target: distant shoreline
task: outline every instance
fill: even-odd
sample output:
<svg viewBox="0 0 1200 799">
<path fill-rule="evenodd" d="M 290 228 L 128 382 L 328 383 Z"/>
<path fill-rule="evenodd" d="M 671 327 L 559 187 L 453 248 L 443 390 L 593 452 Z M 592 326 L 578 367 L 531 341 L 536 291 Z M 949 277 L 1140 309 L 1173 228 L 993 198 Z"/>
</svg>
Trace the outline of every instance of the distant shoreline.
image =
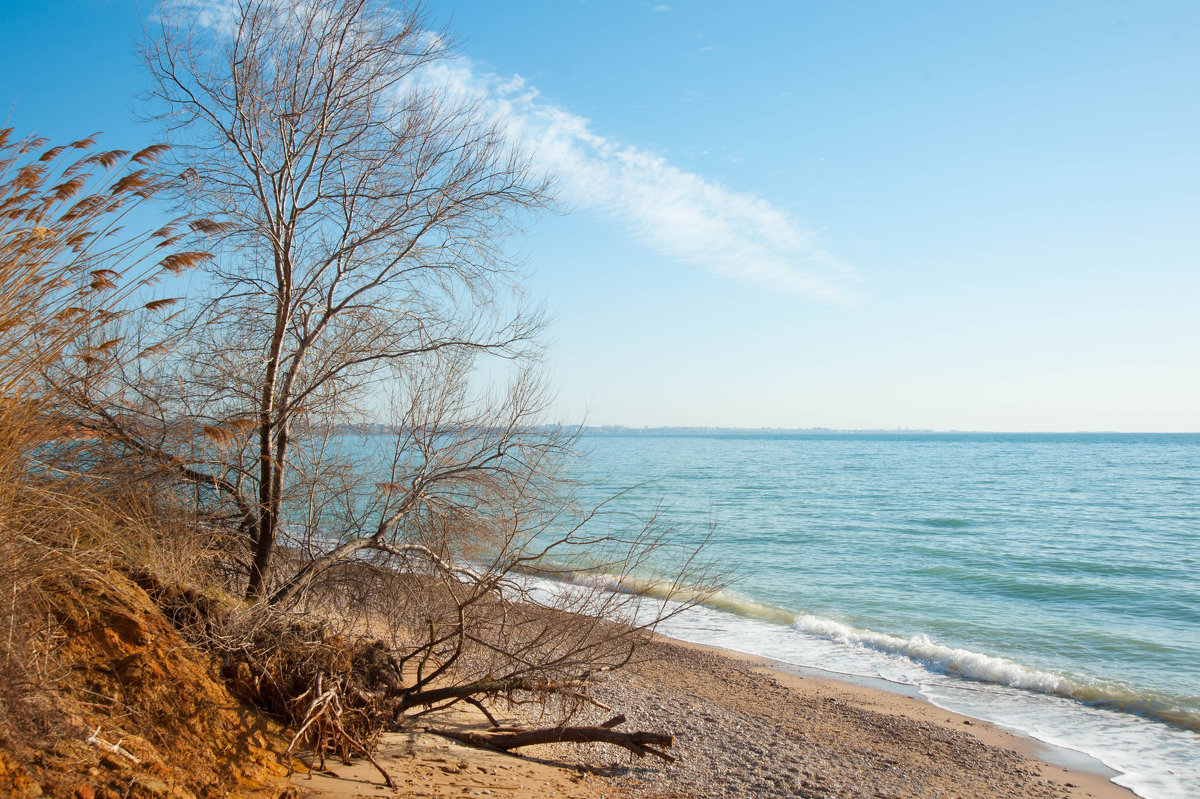
<svg viewBox="0 0 1200 799">
<path fill-rule="evenodd" d="M 935 436 L 999 437 L 1014 436 L 1031 437 L 1074 437 L 1095 436 L 1118 437 L 1177 437 L 1200 436 L 1200 432 L 1062 431 L 1000 431 L 944 430 L 903 428 L 889 429 L 840 429 L 819 427 L 805 428 L 760 428 L 672 426 L 650 427 L 631 427 L 618 425 L 582 426 L 579 431 L 584 435 L 599 436 L 776 436 L 814 437 L 845 436 L 900 437 Z"/>
<path fill-rule="evenodd" d="M 684 426 L 635 427 L 620 425 L 588 425 L 546 424 L 536 428 L 597 437 L 768 437 L 851 438 L 855 437 L 890 438 L 949 437 L 978 438 L 1028 437 L 1057 438 L 1105 437 L 1112 438 L 1156 437 L 1171 438 L 1200 437 L 1200 432 L 1181 431 L 1163 432 L 1115 431 L 1014 431 L 942 430 L 907 428 L 877 429 L 845 429 L 818 427 L 802 428 L 759 428 Z M 394 425 L 376 422 L 364 424 L 336 426 L 330 430 L 336 434 L 359 435 L 394 435 L 403 429 Z"/>
</svg>

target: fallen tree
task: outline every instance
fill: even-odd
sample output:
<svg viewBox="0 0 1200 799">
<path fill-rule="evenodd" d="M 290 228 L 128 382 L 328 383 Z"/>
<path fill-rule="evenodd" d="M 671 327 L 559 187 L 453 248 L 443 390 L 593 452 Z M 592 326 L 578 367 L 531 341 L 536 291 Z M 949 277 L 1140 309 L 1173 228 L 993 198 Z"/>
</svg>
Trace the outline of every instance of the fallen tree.
<svg viewBox="0 0 1200 799">
<path fill-rule="evenodd" d="M 674 757 L 662 751 L 659 747 L 670 748 L 673 744 L 673 737 L 668 734 L 643 732 L 620 732 L 613 729 L 627 721 L 623 715 L 619 715 L 599 726 L 562 726 L 538 729 L 496 728 L 483 732 L 430 729 L 433 733 L 477 747 L 506 751 L 529 746 L 564 742 L 575 743 L 606 743 L 624 748 L 640 757 L 651 754 L 669 763 L 676 761 Z"/>
<path fill-rule="evenodd" d="M 503 613 L 515 627 L 538 620 L 544 645 L 583 624 L 592 637 L 571 638 L 573 663 L 589 668 L 556 669 L 546 651 L 512 646 L 508 670 L 485 673 L 458 662 L 482 641 L 468 619 L 450 635 L 437 635 L 434 624 L 420 644 L 405 647 L 367 635 L 333 631 L 342 618 L 217 600 L 203 594 L 164 585 L 150 573 L 140 573 L 139 581 L 188 637 L 219 655 L 223 677 L 235 695 L 285 722 L 293 732 L 287 755 L 307 753 L 321 770 L 330 756 L 348 762 L 359 756 L 371 762 L 390 786 L 391 777 L 372 756 L 384 732 L 417 728 L 475 746 L 505 751 L 546 743 L 600 743 L 621 747 L 640 756 L 650 754 L 672 763 L 674 758 L 662 750 L 674 741 L 669 733 L 615 730 L 626 718 L 621 714 L 600 726 L 575 726 L 567 723 L 583 706 L 612 709 L 590 696 L 591 689 L 613 668 L 628 662 L 649 633 L 648 628 L 583 617 L 535 605 L 503 603 Z M 493 727 L 469 733 L 427 724 L 429 714 L 464 702 L 482 711 Z M 532 729 L 500 726 L 495 709 L 534 702 L 556 719 L 550 726 Z M 412 580 L 411 575 L 386 574 L 393 588 Z M 600 656 L 620 652 L 619 660 L 606 664 Z M 488 604 L 499 610 L 502 601 L 493 596 Z"/>
</svg>

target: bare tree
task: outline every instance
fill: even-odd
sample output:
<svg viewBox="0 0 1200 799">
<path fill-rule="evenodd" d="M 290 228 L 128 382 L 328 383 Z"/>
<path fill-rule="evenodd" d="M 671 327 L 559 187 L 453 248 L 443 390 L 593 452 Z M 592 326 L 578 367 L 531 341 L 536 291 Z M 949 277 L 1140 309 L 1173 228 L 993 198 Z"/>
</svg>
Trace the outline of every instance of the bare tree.
<svg viewBox="0 0 1200 799">
<path fill-rule="evenodd" d="M 188 487 L 198 508 L 229 518 L 244 547 L 244 593 L 259 608 L 375 609 L 397 654 L 388 690 L 319 689 L 332 681 L 330 660 L 307 671 L 307 687 L 273 703 L 306 730 L 341 730 L 334 705 L 367 695 L 365 716 L 394 723 L 448 703 L 530 691 L 582 698 L 585 683 L 600 670 L 626 663 L 656 622 L 711 590 L 693 549 L 679 550 L 655 519 L 625 525 L 605 508 L 582 509 L 573 501 L 575 433 L 545 422 L 549 395 L 539 371 L 541 316 L 524 308 L 520 273 L 504 252 L 505 239 L 548 202 L 550 183 L 475 103 L 421 80 L 425 71 L 450 56 L 444 36 L 432 33 L 419 9 L 369 0 L 237 0 L 226 15 L 203 19 L 167 13 L 158 39 L 145 48 L 159 102 L 189 178 L 181 199 L 222 219 L 220 256 L 208 271 L 207 299 L 195 301 L 172 349 L 156 350 L 76 389 L 93 427 L 123 455 L 169 471 Z M 646 602 L 646 574 L 667 574 Z M 253 685 L 286 683 L 278 673 Z M 254 635 L 237 633 L 242 653 Z M 280 645 L 274 632 L 262 645 Z"/>
<path fill-rule="evenodd" d="M 527 406 L 502 423 L 509 432 L 486 453 L 446 447 L 447 431 L 438 431 L 439 460 L 433 471 L 395 471 L 376 518 L 366 523 L 354 491 L 329 494 L 331 484 L 349 479 L 355 470 L 335 469 L 330 432 L 349 422 L 385 379 L 405 378 L 435 362 L 465 368 L 481 353 L 525 361 L 536 355 L 537 314 L 502 315 L 519 277 L 499 247 L 526 212 L 547 204 L 547 185 L 491 124 L 461 99 L 412 85 L 415 73 L 448 55 L 443 38 L 429 32 L 418 9 L 395 9 L 367 0 L 323 0 L 296 5 L 247 0 L 238 3 L 227 28 L 168 23 L 146 53 L 170 126 L 185 133 L 192 180 L 186 197 L 230 220 L 226 255 L 211 275 L 218 293 L 199 319 L 185 365 L 170 375 L 172 384 L 187 387 L 171 408 L 155 401 L 160 431 L 171 426 L 166 414 L 201 420 L 208 442 L 147 441 L 144 432 L 122 431 L 165 462 L 188 449 L 184 476 L 215 491 L 235 508 L 254 550 L 245 591 L 252 600 L 268 595 L 282 524 L 305 530 L 292 540 L 328 542 L 336 527 L 369 525 L 370 535 L 335 548 L 305 567 L 304 579 L 362 546 L 383 547 L 393 532 L 427 507 L 432 482 L 474 474 L 491 479 L 514 467 L 531 440 Z M 289 598 L 299 584 L 293 576 L 270 593 L 274 602 Z M 343 524 L 332 524 L 331 504 L 340 502 Z"/>
</svg>

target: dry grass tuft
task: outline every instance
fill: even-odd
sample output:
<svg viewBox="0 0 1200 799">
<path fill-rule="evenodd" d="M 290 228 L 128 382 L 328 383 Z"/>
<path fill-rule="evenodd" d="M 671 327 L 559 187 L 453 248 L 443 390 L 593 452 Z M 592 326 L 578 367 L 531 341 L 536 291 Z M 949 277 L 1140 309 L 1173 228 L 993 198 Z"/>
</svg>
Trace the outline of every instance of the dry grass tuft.
<svg viewBox="0 0 1200 799">
<path fill-rule="evenodd" d="M 168 184 L 166 178 L 143 167 L 163 153 L 157 145 L 131 156 L 123 151 L 94 152 L 94 138 L 47 149 L 44 139 L 17 139 L 10 129 L 0 130 L 0 795 L 70 794 L 77 788 L 64 782 L 105 755 L 99 745 L 123 739 L 125 755 L 114 749 L 111 786 L 163 783 L 174 796 L 192 796 L 246 775 L 234 767 L 229 776 L 197 767 L 195 776 L 175 772 L 162 756 L 196 744 L 193 728 L 204 729 L 213 741 L 232 746 L 240 729 L 254 723 L 218 683 L 206 682 L 207 656 L 194 655 L 137 588 L 120 574 L 129 562 L 141 563 L 178 579 L 204 561 L 213 536 L 177 512 L 169 490 L 98 456 L 95 439 L 82 427 L 61 392 L 73 382 L 94 379 L 126 355 L 118 324 L 146 304 L 142 296 L 159 277 L 202 261 L 203 254 L 189 251 L 174 259 L 159 248 L 168 232 L 126 236 L 120 226 L 131 210 Z M 175 712 L 180 681 L 220 705 Z M 208 762 L 218 763 L 220 752 L 205 752 Z M 208 730 L 218 716 L 227 729 Z"/>
</svg>

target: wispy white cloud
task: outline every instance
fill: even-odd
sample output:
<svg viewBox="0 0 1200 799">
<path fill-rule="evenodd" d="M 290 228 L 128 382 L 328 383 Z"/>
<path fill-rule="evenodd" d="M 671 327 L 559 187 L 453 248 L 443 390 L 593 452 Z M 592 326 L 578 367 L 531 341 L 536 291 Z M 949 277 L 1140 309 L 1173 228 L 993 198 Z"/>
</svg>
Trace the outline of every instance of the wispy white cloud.
<svg viewBox="0 0 1200 799">
<path fill-rule="evenodd" d="M 169 20 L 191 20 L 201 28 L 207 28 L 218 34 L 228 36 L 235 32 L 237 7 L 231 0 L 163 0 L 153 12 L 160 18 L 165 17 Z"/>
<path fill-rule="evenodd" d="M 752 193 L 734 191 L 713 180 L 675 166 L 661 156 L 596 134 L 588 120 L 541 98 L 537 90 L 518 76 L 505 77 L 479 70 L 465 57 L 428 67 L 418 80 L 475 100 L 518 139 L 530 146 L 541 167 L 556 175 L 562 198 L 571 207 L 593 211 L 617 221 L 645 246 L 663 256 L 698 266 L 723 277 L 756 283 L 771 290 L 838 302 L 848 300 L 850 287 L 860 279 L 856 271 L 821 246 L 813 230 L 789 212 Z M 203 24 L 222 32 L 231 23 L 231 0 L 166 0 L 177 8 L 186 8 Z M 670 10 L 668 5 L 657 5 L 655 11 Z"/>
<path fill-rule="evenodd" d="M 596 134 L 588 120 L 541 98 L 537 90 L 517 75 L 508 78 L 477 71 L 467 58 L 437 66 L 425 79 L 479 99 L 490 113 L 507 126 L 511 134 L 531 146 L 539 165 L 556 175 L 563 200 L 573 208 L 593 211 L 617 221 L 644 245 L 663 256 L 699 266 L 724 277 L 756 283 L 772 290 L 837 302 L 849 299 L 850 287 L 860 279 L 854 269 L 821 247 L 813 230 L 791 214 L 758 195 L 731 190 L 717 182 L 675 166 L 663 157 Z"/>
</svg>

